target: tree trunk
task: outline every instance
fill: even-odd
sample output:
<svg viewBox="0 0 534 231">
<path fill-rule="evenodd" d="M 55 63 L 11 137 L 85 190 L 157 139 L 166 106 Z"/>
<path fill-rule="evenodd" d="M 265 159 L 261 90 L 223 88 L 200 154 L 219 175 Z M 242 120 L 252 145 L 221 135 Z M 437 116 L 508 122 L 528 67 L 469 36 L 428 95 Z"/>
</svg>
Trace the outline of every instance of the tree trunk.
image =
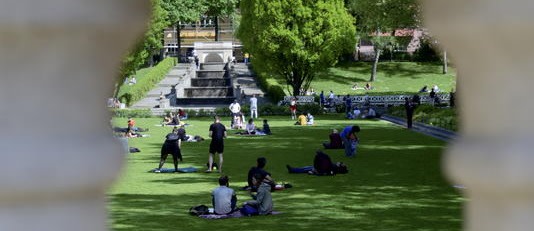
<svg viewBox="0 0 534 231">
<path fill-rule="evenodd" d="M 443 74 L 447 74 L 448 72 L 447 56 L 447 52 L 445 51 L 443 51 Z"/>
<path fill-rule="evenodd" d="M 176 25 L 176 35 L 177 47 L 177 51 L 175 51 L 175 55 L 179 58 L 177 59 L 180 60 L 181 54 L 181 37 L 180 32 L 181 34 L 181 28 L 180 21 L 178 21 Z"/>
<path fill-rule="evenodd" d="M 215 41 L 219 41 L 219 24 L 218 20 L 219 18 L 220 17 L 216 16 L 214 21 L 215 25 Z"/>
<path fill-rule="evenodd" d="M 376 76 L 377 68 L 378 63 L 381 51 L 381 49 L 377 49 L 376 52 L 374 63 L 373 63 L 371 76 L 369 81 L 372 82 L 374 82 L 376 80 Z"/>
</svg>

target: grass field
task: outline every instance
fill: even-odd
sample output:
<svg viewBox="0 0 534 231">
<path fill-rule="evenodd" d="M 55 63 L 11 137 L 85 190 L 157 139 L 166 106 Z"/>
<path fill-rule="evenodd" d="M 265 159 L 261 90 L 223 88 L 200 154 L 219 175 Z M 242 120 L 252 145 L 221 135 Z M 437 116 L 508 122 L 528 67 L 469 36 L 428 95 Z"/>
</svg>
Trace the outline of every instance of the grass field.
<svg viewBox="0 0 534 231">
<path fill-rule="evenodd" d="M 429 88 L 436 84 L 443 92 L 448 92 L 456 86 L 456 70 L 450 66 L 448 74 L 442 74 L 442 66 L 438 63 L 395 62 L 380 62 L 377 71 L 376 81 L 370 84 L 375 88 L 369 91 L 363 90 L 352 90 L 351 87 L 356 83 L 361 87 L 365 86 L 370 77 L 372 63 L 368 62 L 349 62 L 343 63 L 322 73 L 318 73 L 310 86 L 319 94 L 323 89 L 326 93 L 333 90 L 336 95 L 375 94 L 402 94 L 407 93 L 412 94 L 418 91 L 426 84 Z M 271 83 L 278 83 L 286 90 L 285 82 L 278 80 L 270 80 Z"/>
<path fill-rule="evenodd" d="M 109 199 L 110 226 L 115 230 L 186 230 L 190 231 L 221 230 L 389 230 L 461 230 L 461 205 L 463 200 L 458 191 L 443 179 L 440 169 L 441 154 L 446 144 L 433 138 L 381 121 L 364 120 L 355 122 L 363 128 L 359 135 L 361 141 L 356 158 L 345 158 L 342 150 L 326 150 L 334 161 L 344 161 L 349 167 L 349 174 L 333 176 L 311 176 L 304 174 L 288 174 L 285 165 L 303 166 L 312 164 L 314 153 L 327 138 L 331 128 L 341 129 L 345 126 L 352 125 L 354 121 L 343 120 L 340 115 L 316 116 L 316 126 L 301 127 L 292 125 L 288 117 L 268 117 L 274 136 L 246 137 L 234 135 L 235 130 L 231 130 L 225 142 L 225 152 L 224 173 L 230 177 L 230 186 L 237 191 L 239 203 L 250 199 L 247 193 L 238 189 L 246 184 L 246 175 L 249 168 L 254 165 L 257 157 L 264 156 L 268 161 L 266 168 L 278 182 L 292 183 L 294 188 L 273 192 L 274 208 L 283 214 L 270 216 L 220 220 L 205 220 L 189 215 L 188 210 L 191 206 L 211 203 L 210 191 L 217 186 L 218 173 L 204 173 L 208 152 L 209 140 L 199 143 L 186 143 L 182 145 L 184 160 L 179 167 L 193 166 L 201 169 L 200 173 L 160 174 L 146 172 L 158 166 L 159 151 L 165 135 L 173 128 L 154 126 L 160 123 L 159 118 L 136 119 L 139 127 L 148 128 L 150 137 L 130 139 L 130 146 L 139 148 L 142 152 L 128 155 L 126 164 L 118 181 L 108 193 Z M 210 119 L 200 118 L 186 121 L 191 125 L 186 128 L 189 135 L 200 135 L 207 138 Z M 117 118 L 115 124 L 126 125 L 126 119 Z M 169 157 L 164 167 L 172 168 L 172 158 Z M 223 123 L 228 126 L 230 118 L 223 118 Z"/>
</svg>

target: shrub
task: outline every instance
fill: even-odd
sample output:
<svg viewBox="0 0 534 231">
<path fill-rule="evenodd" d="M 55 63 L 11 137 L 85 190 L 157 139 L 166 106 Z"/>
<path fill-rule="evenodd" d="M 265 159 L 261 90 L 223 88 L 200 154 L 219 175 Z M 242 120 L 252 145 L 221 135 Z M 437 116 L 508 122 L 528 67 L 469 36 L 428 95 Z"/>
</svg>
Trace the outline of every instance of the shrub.
<svg viewBox="0 0 534 231">
<path fill-rule="evenodd" d="M 138 79 L 137 83 L 133 85 L 129 86 L 129 88 L 125 90 L 121 91 L 120 95 L 118 96 L 119 100 L 129 106 L 143 98 L 154 86 L 156 84 L 160 82 L 174 65 L 175 61 L 174 58 L 167 58 L 162 61 L 156 66 L 149 70 L 142 78 Z"/>
<path fill-rule="evenodd" d="M 110 109 L 111 112 L 113 117 L 117 117 L 126 118 L 130 117 L 141 118 L 147 118 L 152 117 L 152 113 L 150 109 Z"/>
</svg>

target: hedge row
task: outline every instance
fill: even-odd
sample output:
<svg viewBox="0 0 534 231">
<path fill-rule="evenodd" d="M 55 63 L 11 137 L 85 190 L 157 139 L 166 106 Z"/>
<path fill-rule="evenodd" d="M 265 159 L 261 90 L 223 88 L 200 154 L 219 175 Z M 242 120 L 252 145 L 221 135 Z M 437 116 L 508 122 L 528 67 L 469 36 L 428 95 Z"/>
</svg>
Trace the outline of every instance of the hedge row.
<svg viewBox="0 0 534 231">
<path fill-rule="evenodd" d="M 166 75 L 169 71 L 175 64 L 175 58 L 166 58 L 151 69 L 140 79 L 138 79 L 136 85 L 124 86 L 129 88 L 124 91 L 118 96 L 119 100 L 129 106 L 145 97 L 146 94 L 158 83 L 163 80 Z"/>
<path fill-rule="evenodd" d="M 423 123 L 451 130 L 456 131 L 458 127 L 457 115 L 457 111 L 453 108 L 435 107 L 431 105 L 419 105 L 414 112 L 413 119 L 414 121 Z M 388 114 L 398 117 L 402 118 L 406 118 L 406 114 L 404 106 L 396 106 L 388 109 Z"/>
<path fill-rule="evenodd" d="M 125 118 L 129 117 L 140 118 L 144 118 L 153 117 L 150 109 L 110 109 L 113 117 L 120 117 Z M 290 115 L 289 106 L 280 106 L 272 104 L 265 104 L 259 106 L 258 114 L 261 116 L 282 115 Z M 215 111 L 202 109 L 198 110 L 186 110 L 187 114 L 192 117 L 202 117 L 218 115 L 223 116 L 227 116 L 231 115 L 230 110 L 226 107 L 224 107 L 215 109 Z M 297 114 L 304 113 L 310 113 L 313 115 L 323 114 L 324 112 L 318 104 L 308 104 L 304 105 L 298 105 L 297 110 Z M 245 115 L 249 116 L 250 110 L 248 105 L 243 105 L 241 110 Z M 166 110 L 164 114 L 168 114 L 172 110 Z"/>
</svg>

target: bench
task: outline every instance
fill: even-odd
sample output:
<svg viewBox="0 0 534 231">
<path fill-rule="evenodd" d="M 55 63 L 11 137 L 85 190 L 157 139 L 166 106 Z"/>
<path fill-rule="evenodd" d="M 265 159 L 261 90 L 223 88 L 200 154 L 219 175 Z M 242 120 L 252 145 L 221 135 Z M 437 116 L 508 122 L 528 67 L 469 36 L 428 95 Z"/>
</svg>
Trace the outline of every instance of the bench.
<svg viewBox="0 0 534 231">
<path fill-rule="evenodd" d="M 406 96 L 407 97 L 412 99 L 413 95 L 371 95 L 369 96 L 355 95 L 350 96 L 352 102 L 352 106 L 363 107 L 367 99 L 369 106 L 378 107 L 382 107 L 397 106 L 404 105 Z M 304 104 L 317 103 L 314 96 L 296 96 L 297 104 Z M 440 103 L 449 105 L 450 101 L 450 94 L 446 93 L 439 93 L 435 96 L 439 98 Z M 332 105 L 344 105 L 345 101 L 342 99 L 346 96 L 335 96 L 332 100 L 326 99 L 327 102 L 331 101 Z M 423 95 L 419 95 L 421 104 L 432 104 L 431 99 L 428 94 Z M 285 96 L 283 100 L 278 103 L 278 105 L 288 105 L 293 97 L 294 96 Z"/>
</svg>

